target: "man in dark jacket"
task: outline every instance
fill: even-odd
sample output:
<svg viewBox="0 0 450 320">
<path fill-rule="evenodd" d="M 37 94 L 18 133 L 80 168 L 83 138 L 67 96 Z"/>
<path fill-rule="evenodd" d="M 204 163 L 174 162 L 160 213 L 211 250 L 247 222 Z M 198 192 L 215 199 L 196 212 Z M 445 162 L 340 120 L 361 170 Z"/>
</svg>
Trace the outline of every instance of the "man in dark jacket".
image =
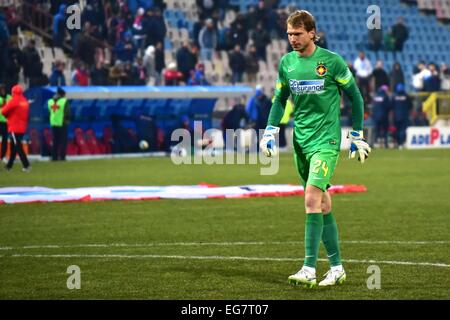
<svg viewBox="0 0 450 320">
<path fill-rule="evenodd" d="M 388 149 L 388 138 L 389 120 L 390 102 L 388 94 L 388 86 L 383 84 L 377 91 L 373 99 L 373 119 L 375 123 L 375 139 L 376 143 L 380 143 L 382 137 L 384 141 L 384 147 Z"/>
<path fill-rule="evenodd" d="M 399 17 L 398 20 L 397 24 L 395 24 L 392 28 L 392 34 L 395 40 L 394 49 L 401 52 L 403 51 L 403 46 L 409 36 L 409 32 L 408 29 L 405 24 L 404 21 L 403 17 Z"/>
<path fill-rule="evenodd" d="M 246 65 L 246 60 L 244 54 L 242 53 L 240 45 L 236 44 L 233 51 L 230 53 L 229 60 L 229 66 L 232 72 L 232 78 L 231 80 L 232 84 L 239 83 L 237 82 L 242 82 L 242 78 L 244 71 L 245 73 Z"/>
<path fill-rule="evenodd" d="M 192 52 L 190 48 L 189 41 L 185 41 L 182 47 L 177 51 L 176 56 L 176 61 L 178 68 L 178 69 L 183 75 L 185 83 L 186 82 L 188 82 L 190 76 L 190 72 L 195 69 L 196 64 L 197 62 L 197 58 Z"/>
<path fill-rule="evenodd" d="M 395 92 L 392 98 L 392 102 L 394 114 L 394 122 L 396 129 L 396 137 L 398 148 L 402 149 L 406 139 L 406 130 L 408 126 L 409 122 L 409 116 L 412 109 L 412 105 L 411 101 L 409 97 L 405 91 L 405 87 L 402 83 L 398 83 L 395 89 Z"/>
</svg>

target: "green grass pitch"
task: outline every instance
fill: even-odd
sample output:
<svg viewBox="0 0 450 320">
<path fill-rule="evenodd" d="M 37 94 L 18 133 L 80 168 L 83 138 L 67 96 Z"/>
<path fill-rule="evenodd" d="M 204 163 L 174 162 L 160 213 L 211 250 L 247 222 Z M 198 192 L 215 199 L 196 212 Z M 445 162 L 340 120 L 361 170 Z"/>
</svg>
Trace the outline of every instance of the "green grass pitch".
<svg viewBox="0 0 450 320">
<path fill-rule="evenodd" d="M 450 299 L 450 160 L 450 150 L 417 151 L 375 150 L 365 165 L 361 165 L 355 160 L 348 160 L 343 152 L 333 179 L 333 184 L 364 184 L 369 190 L 365 193 L 333 195 L 333 204 L 342 242 L 341 249 L 348 280 L 341 287 L 309 289 L 287 285 L 287 277 L 298 270 L 302 263 L 303 251 L 304 219 L 303 196 L 242 199 L 119 201 L 6 205 L 0 205 L 0 299 L 287 299 Z M 16 163 L 13 172 L 0 171 L 0 186 L 28 186 L 73 187 L 125 185 L 189 185 L 203 182 L 220 185 L 269 184 L 299 183 L 291 154 L 281 154 L 279 174 L 272 176 L 261 176 L 259 165 L 173 165 L 169 158 L 147 158 L 33 163 L 33 171 L 28 174 L 20 172 L 20 164 Z M 69 275 L 66 271 L 69 265 L 78 265 L 81 271 L 81 290 L 69 290 L 66 285 Z M 380 267 L 381 289 L 368 289 L 367 282 L 371 274 L 366 271 L 371 264 Z M 328 270 L 325 252 L 321 246 L 318 277 Z"/>
</svg>

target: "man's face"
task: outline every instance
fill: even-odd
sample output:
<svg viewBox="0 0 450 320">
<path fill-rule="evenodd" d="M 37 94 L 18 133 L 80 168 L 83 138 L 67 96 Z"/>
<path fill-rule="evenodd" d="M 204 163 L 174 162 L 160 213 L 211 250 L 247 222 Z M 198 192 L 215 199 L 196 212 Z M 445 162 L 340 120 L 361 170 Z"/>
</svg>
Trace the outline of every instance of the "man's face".
<svg viewBox="0 0 450 320">
<path fill-rule="evenodd" d="M 287 29 L 288 39 L 294 51 L 303 52 L 305 51 L 308 46 L 312 43 L 315 35 L 315 31 L 307 31 L 302 27 L 294 28 L 289 23 Z"/>
</svg>

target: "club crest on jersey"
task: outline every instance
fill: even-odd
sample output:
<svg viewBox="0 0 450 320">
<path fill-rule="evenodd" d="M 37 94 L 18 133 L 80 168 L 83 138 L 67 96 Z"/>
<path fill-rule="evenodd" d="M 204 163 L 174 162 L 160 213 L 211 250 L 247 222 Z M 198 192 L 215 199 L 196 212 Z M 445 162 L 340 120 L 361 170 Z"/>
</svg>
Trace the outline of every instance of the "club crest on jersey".
<svg viewBox="0 0 450 320">
<path fill-rule="evenodd" d="M 327 68 L 324 63 L 320 62 L 319 62 L 315 70 L 317 75 L 321 77 L 325 76 L 327 73 Z"/>
<path fill-rule="evenodd" d="M 296 80 L 291 79 L 289 82 L 290 88 L 292 93 L 297 94 L 318 94 L 323 93 L 325 80 Z"/>
</svg>

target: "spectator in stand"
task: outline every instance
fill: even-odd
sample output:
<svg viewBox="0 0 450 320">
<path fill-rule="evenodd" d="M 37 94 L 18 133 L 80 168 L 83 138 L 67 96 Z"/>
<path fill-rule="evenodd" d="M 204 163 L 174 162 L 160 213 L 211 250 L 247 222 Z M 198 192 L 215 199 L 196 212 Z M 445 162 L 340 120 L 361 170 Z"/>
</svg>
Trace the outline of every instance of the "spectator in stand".
<svg viewBox="0 0 450 320">
<path fill-rule="evenodd" d="M 354 61 L 353 65 L 356 72 L 357 83 L 366 104 L 370 101 L 370 81 L 372 74 L 373 69 L 370 60 L 367 59 L 364 52 L 360 51 L 358 58 Z"/>
<path fill-rule="evenodd" d="M 205 22 L 205 26 L 200 30 L 199 34 L 198 39 L 200 50 L 200 57 L 202 61 L 208 60 L 212 60 L 213 53 L 217 45 L 217 32 L 214 26 L 213 20 L 209 18 Z"/>
<path fill-rule="evenodd" d="M 127 86 L 131 86 L 135 84 L 135 79 L 132 77 L 134 76 L 133 73 L 132 66 L 131 62 L 127 61 L 123 63 L 123 72 L 124 76 L 123 76 L 121 85 Z"/>
<path fill-rule="evenodd" d="M 74 57 L 80 60 L 85 63 L 89 67 L 95 66 L 95 54 L 96 46 L 94 38 L 91 35 L 92 30 L 92 26 L 89 22 L 85 22 L 83 26 L 83 30 L 81 34 L 77 36 L 75 49 L 74 53 Z"/>
<path fill-rule="evenodd" d="M 256 48 L 257 55 L 259 60 L 267 61 L 266 60 L 266 50 L 267 46 L 271 41 L 269 33 L 265 30 L 264 30 L 261 22 L 258 22 L 255 30 L 251 31 L 251 38 L 253 41 L 254 45 Z M 244 48 L 246 47 L 242 47 L 240 48 Z"/>
<path fill-rule="evenodd" d="M 135 59 L 137 52 L 136 48 L 132 40 L 132 34 L 129 32 L 125 32 L 123 39 L 114 47 L 113 51 L 116 57 L 116 59 L 120 60 L 124 62 L 131 62 Z"/>
<path fill-rule="evenodd" d="M 387 51 L 394 51 L 394 56 L 395 54 L 395 37 L 394 39 L 392 28 L 390 28 L 387 33 L 386 32 L 383 39 L 384 43 L 384 49 Z"/>
<path fill-rule="evenodd" d="M 368 49 L 375 52 L 378 59 L 378 51 L 382 48 L 383 40 L 383 33 L 381 28 L 374 28 L 368 30 Z"/>
<path fill-rule="evenodd" d="M 78 64 L 77 62 L 75 69 L 72 74 L 71 78 L 72 84 L 72 86 L 88 86 L 89 84 L 89 75 L 85 66 L 84 63 L 80 62 Z"/>
<path fill-rule="evenodd" d="M 382 85 L 386 85 L 389 86 L 389 78 L 387 73 L 384 69 L 382 60 L 378 60 L 372 75 L 373 75 L 374 88 L 377 89 L 381 87 Z"/>
<path fill-rule="evenodd" d="M 205 24 L 205 19 L 204 19 L 200 16 L 198 20 L 194 22 L 193 29 L 193 33 L 192 31 L 194 42 L 198 47 L 200 47 L 199 40 L 199 36 L 200 32 L 203 28 Z"/>
<path fill-rule="evenodd" d="M 81 15 L 81 19 L 82 23 L 88 22 L 98 30 L 98 34 L 93 34 L 93 36 L 99 39 L 103 39 L 106 38 L 105 14 L 105 9 L 101 0 L 91 0 L 86 3 Z"/>
<path fill-rule="evenodd" d="M 274 8 L 275 4 L 270 4 L 267 0 L 266 2 L 267 8 L 267 12 L 266 29 L 271 39 L 276 38 L 277 36 L 277 29 L 278 13 Z"/>
<path fill-rule="evenodd" d="M 58 12 L 53 18 L 53 46 L 62 48 L 63 46 L 63 42 L 65 38 L 66 26 L 66 5 L 62 3 L 59 7 L 59 11 Z"/>
<path fill-rule="evenodd" d="M 135 45 L 138 49 L 141 53 L 142 52 L 146 43 L 146 37 L 147 25 L 146 27 L 147 22 L 144 8 L 140 7 L 137 11 L 136 15 L 133 22 L 132 28 L 133 40 Z"/>
<path fill-rule="evenodd" d="M 265 5 L 265 1 L 261 0 L 259 0 L 258 3 L 255 13 L 257 21 L 262 23 L 263 27 L 263 28 L 267 28 L 268 20 L 269 15 L 268 10 Z"/>
<path fill-rule="evenodd" d="M 6 19 L 6 21 L 10 35 L 14 36 L 18 35 L 18 28 L 20 25 L 20 17 L 17 11 L 17 10 L 16 6 L 11 6 L 4 8 L 4 12 Z"/>
<path fill-rule="evenodd" d="M 256 29 L 257 23 L 258 23 L 256 15 L 256 7 L 253 5 L 249 5 L 248 8 L 247 12 L 243 20 L 246 22 L 246 28 L 251 31 L 255 29 Z"/>
<path fill-rule="evenodd" d="M 195 68 L 196 69 L 191 71 L 191 75 L 187 83 L 189 85 L 199 85 L 206 86 L 210 85 L 206 78 L 205 71 L 205 67 L 203 63 L 199 62 L 196 66 Z"/>
<path fill-rule="evenodd" d="M 146 10 L 151 8 L 156 5 L 154 0 L 127 0 L 128 6 L 131 13 L 134 14 L 138 11 L 138 8 L 142 8 Z"/>
<path fill-rule="evenodd" d="M 6 21 L 5 15 L 0 11 L 0 65 L 2 66 L 6 65 L 7 61 L 7 49 L 10 37 L 10 35 L 8 27 Z M 0 82 L 4 82 L 7 76 L 5 68 L 1 67 L 0 70 Z"/>
<path fill-rule="evenodd" d="M 249 39 L 248 35 L 248 31 L 244 28 L 244 24 L 240 23 L 242 22 L 238 22 L 231 25 L 230 34 L 231 38 L 230 43 L 233 48 L 236 44 L 239 44 L 242 49 L 245 49 Z"/>
<path fill-rule="evenodd" d="M 446 91 L 450 91 L 450 70 L 445 63 L 442 63 L 440 67 L 441 86 L 441 90 Z"/>
<path fill-rule="evenodd" d="M 147 26 L 146 31 L 147 38 L 146 45 L 154 45 L 160 41 L 163 45 L 167 31 L 163 15 L 159 6 L 154 8 L 147 11 Z"/>
<path fill-rule="evenodd" d="M 286 35 L 286 22 L 288 17 L 288 13 L 286 12 L 289 12 L 295 11 L 295 9 L 291 11 L 287 8 L 280 8 L 276 11 L 278 11 L 278 17 L 276 26 L 276 30 L 279 38 L 283 39 Z"/>
<path fill-rule="evenodd" d="M 415 68 L 412 78 L 412 84 L 413 88 L 417 91 L 424 91 L 424 79 L 425 79 L 431 76 L 431 73 L 426 66 L 425 62 L 424 61 L 420 61 Z"/>
<path fill-rule="evenodd" d="M 328 47 L 327 41 L 326 39 L 326 35 L 324 31 L 322 30 L 318 32 L 317 37 L 318 35 L 317 45 L 321 47 L 322 48 L 327 49 Z"/>
<path fill-rule="evenodd" d="M 158 42 L 156 43 L 155 54 L 155 73 L 156 77 L 155 84 L 156 86 L 161 85 L 162 81 L 162 70 L 166 67 L 165 63 L 165 59 L 163 46 L 162 42 Z"/>
<path fill-rule="evenodd" d="M 56 60 L 53 64 L 52 68 L 52 72 L 49 78 L 50 85 L 53 86 L 65 86 L 66 84 L 64 73 L 65 65 L 64 61 Z"/>
<path fill-rule="evenodd" d="M 42 70 L 42 64 L 41 59 L 38 52 L 35 47 L 35 40 L 30 40 L 27 45 L 23 52 L 24 56 L 24 75 L 28 83 L 36 83 L 35 79 L 40 76 L 40 70 Z"/>
<path fill-rule="evenodd" d="M 29 103 L 23 94 L 23 88 L 19 85 L 15 85 L 12 89 L 12 99 L 1 109 L 2 115 L 6 117 L 8 130 L 11 137 L 11 151 L 10 156 L 5 168 L 7 171 L 11 171 L 17 154 L 18 153 L 23 166 L 22 171 L 29 172 L 30 166 L 27 156 L 23 149 L 22 143 L 22 139 L 27 130 L 29 117 Z"/>
<path fill-rule="evenodd" d="M 181 84 L 183 80 L 183 74 L 179 71 L 177 69 L 176 63 L 174 62 L 170 62 L 164 73 L 164 77 L 165 85 L 168 86 L 177 86 Z"/>
<path fill-rule="evenodd" d="M 95 67 L 91 69 L 90 73 L 91 77 L 91 85 L 96 86 L 105 86 L 109 85 L 108 78 L 108 74 L 109 72 L 102 61 L 97 61 Z"/>
<path fill-rule="evenodd" d="M 390 100 L 388 94 L 389 86 L 383 85 L 377 90 L 373 100 L 373 111 L 372 116 L 375 123 L 375 146 L 379 147 L 381 145 L 381 141 L 383 140 L 385 148 L 388 148 L 389 118 L 390 104 Z"/>
<path fill-rule="evenodd" d="M 257 78 L 257 74 L 259 71 L 259 59 L 258 55 L 256 51 L 256 47 L 253 45 L 251 45 L 248 52 L 246 56 L 246 66 L 247 82 L 251 84 L 256 82 Z"/>
<path fill-rule="evenodd" d="M 124 11 L 117 9 L 113 9 L 115 12 L 118 11 L 117 14 L 112 15 L 108 20 L 107 22 L 108 38 L 108 42 L 111 46 L 115 46 L 123 37 L 123 33 L 126 31 L 127 25 L 126 14 Z"/>
<path fill-rule="evenodd" d="M 215 2 L 217 1 L 209 0 L 196 0 L 196 4 L 198 9 L 199 9 L 200 16 L 205 17 L 211 17 L 214 10 L 216 7 Z"/>
<path fill-rule="evenodd" d="M 9 42 L 9 46 L 7 52 L 7 59 L 6 63 L 4 67 L 7 76 L 4 81 L 6 85 L 8 91 L 10 91 L 13 86 L 19 82 L 19 74 L 24 64 L 24 56 L 22 52 L 18 46 L 18 42 L 16 37 L 12 37 Z M 4 66 L 0 67 L 1 68 Z"/>
<path fill-rule="evenodd" d="M 124 65 L 121 60 L 116 60 L 114 66 L 109 69 L 109 82 L 113 85 L 121 85 L 126 76 L 124 69 Z"/>
<path fill-rule="evenodd" d="M 424 78 L 424 91 L 429 92 L 436 92 L 441 90 L 441 81 L 439 71 L 434 63 L 430 63 L 428 67 L 428 68 L 430 72 L 430 76 Z"/>
<path fill-rule="evenodd" d="M 193 52 L 191 51 L 190 44 L 188 40 L 187 40 L 183 42 L 183 46 L 177 50 L 176 55 L 176 61 L 179 71 L 183 74 L 184 78 L 184 81 L 187 82 L 190 77 L 190 75 L 191 71 L 195 69 L 197 62 L 197 58 Z"/>
<path fill-rule="evenodd" d="M 227 51 L 231 49 L 231 39 L 230 28 L 223 22 L 225 21 L 218 21 L 217 26 L 217 30 L 218 40 L 217 44 L 216 51 L 220 51 L 222 50 Z"/>
<path fill-rule="evenodd" d="M 405 82 L 404 74 L 400 63 L 399 62 L 395 62 L 392 67 L 390 74 L 390 88 L 392 93 L 393 91 L 394 93 L 395 89 L 399 83 L 404 84 Z"/>
<path fill-rule="evenodd" d="M 146 69 L 144 65 L 143 66 L 143 62 L 142 58 L 138 57 L 134 63 L 131 69 L 131 76 L 133 80 L 133 84 L 141 86 L 146 85 L 148 76 L 147 78 Z"/>
<path fill-rule="evenodd" d="M 243 73 L 245 72 L 246 68 L 246 60 L 244 55 L 241 50 L 240 44 L 236 44 L 233 51 L 230 53 L 229 58 L 229 66 L 232 72 L 232 74 L 231 83 L 234 84 L 242 82 Z"/>
<path fill-rule="evenodd" d="M 149 45 L 151 46 L 148 46 L 143 57 L 143 64 L 146 69 L 147 80 L 147 84 L 154 84 L 156 79 L 155 62 L 155 48 L 153 45 Z"/>
<path fill-rule="evenodd" d="M 405 90 L 405 86 L 401 83 L 398 83 L 395 89 L 395 92 L 392 97 L 392 102 L 394 114 L 394 122 L 396 129 L 396 140 L 398 148 L 402 149 L 406 140 L 406 130 L 409 123 L 410 113 L 412 109 L 412 104 L 410 99 L 408 95 Z"/>
<path fill-rule="evenodd" d="M 405 24 L 403 17 L 399 17 L 396 24 L 392 27 L 392 34 L 395 40 L 394 46 L 394 50 L 400 52 L 404 51 L 403 50 L 403 46 L 409 36 L 409 32 L 407 27 Z"/>
</svg>

